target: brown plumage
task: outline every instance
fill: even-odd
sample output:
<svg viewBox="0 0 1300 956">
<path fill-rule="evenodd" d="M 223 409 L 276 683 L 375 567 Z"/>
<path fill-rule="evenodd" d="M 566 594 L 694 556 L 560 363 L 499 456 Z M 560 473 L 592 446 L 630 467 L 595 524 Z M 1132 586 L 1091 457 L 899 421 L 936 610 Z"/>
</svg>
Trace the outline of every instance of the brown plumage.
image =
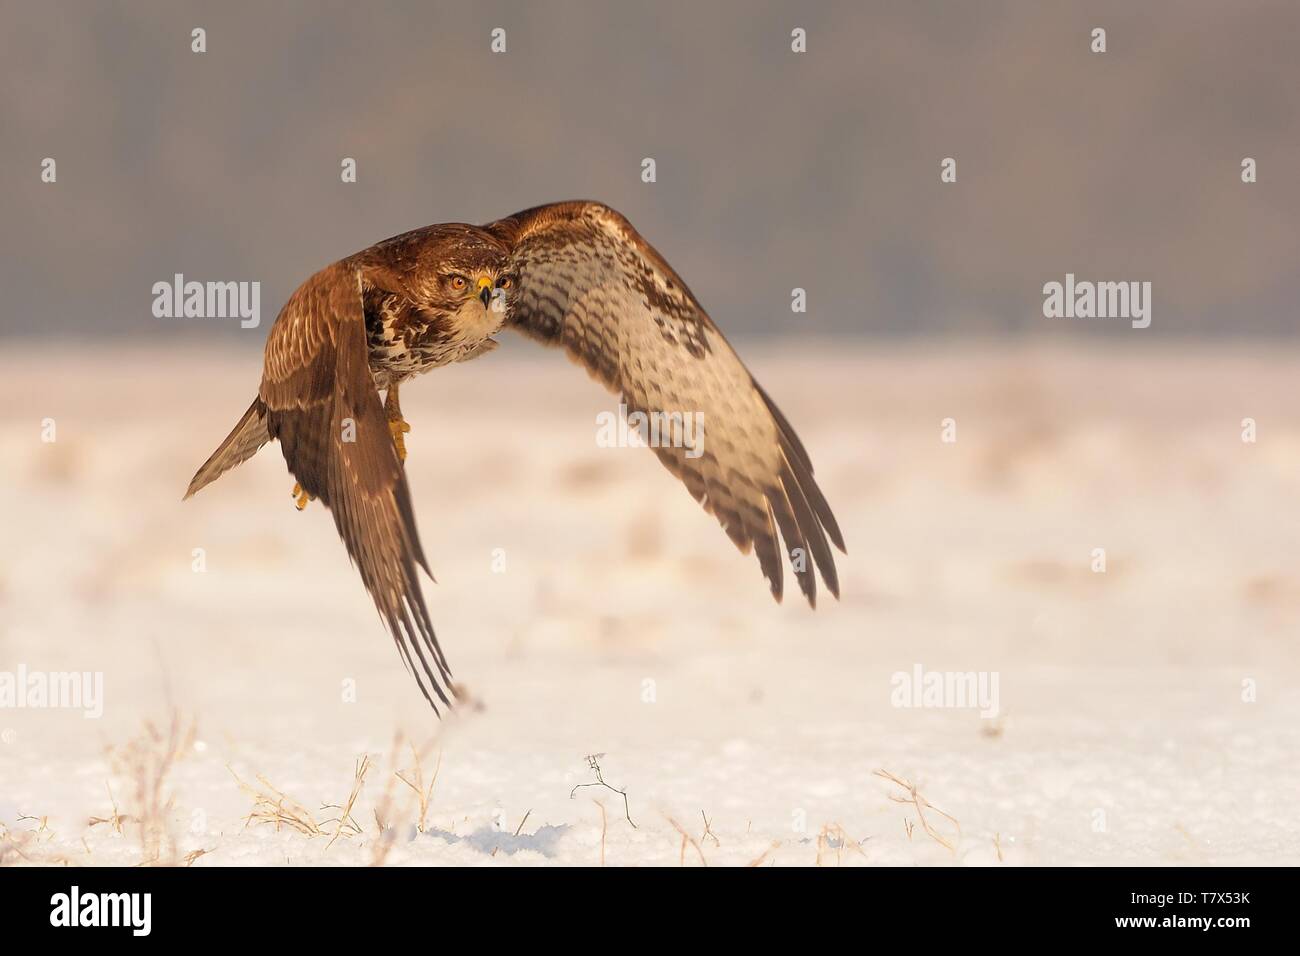
<svg viewBox="0 0 1300 956">
<path fill-rule="evenodd" d="M 401 653 L 431 705 L 449 704 L 450 672 L 435 636 L 415 568 L 428 569 L 417 534 L 398 443 L 396 390 L 405 379 L 437 366 L 473 358 L 496 347 L 492 337 L 504 324 L 544 343 L 561 347 L 635 412 L 702 412 L 706 434 L 702 450 L 660 445 L 652 450 L 719 523 L 743 554 L 753 549 L 776 600 L 783 596 L 783 540 L 801 590 L 815 607 L 817 570 L 833 595 L 840 593 L 830 542 L 843 551 L 843 539 L 801 441 L 673 269 L 619 213 L 599 203 L 578 201 L 537 207 L 486 225 L 438 224 L 395 237 L 331 265 L 306 281 L 285 304 L 267 339 L 262 386 L 245 416 L 192 480 L 186 498 L 275 438 L 303 491 L 324 503 Z M 389 392 L 386 412 L 378 390 Z"/>
</svg>

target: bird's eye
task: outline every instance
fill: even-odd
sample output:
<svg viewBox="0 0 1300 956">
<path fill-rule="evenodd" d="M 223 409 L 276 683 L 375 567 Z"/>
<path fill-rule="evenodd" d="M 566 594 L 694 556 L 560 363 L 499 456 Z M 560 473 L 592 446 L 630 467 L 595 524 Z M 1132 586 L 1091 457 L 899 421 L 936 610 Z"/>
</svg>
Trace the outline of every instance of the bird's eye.
<svg viewBox="0 0 1300 956">
<path fill-rule="evenodd" d="M 503 289 L 508 289 L 512 287 L 513 283 L 512 277 L 507 276 L 501 276 L 497 282 L 497 287 Z"/>
<path fill-rule="evenodd" d="M 450 282 L 451 288 L 457 291 L 462 291 L 467 287 L 468 281 L 464 276 L 456 275 L 451 278 Z"/>
</svg>

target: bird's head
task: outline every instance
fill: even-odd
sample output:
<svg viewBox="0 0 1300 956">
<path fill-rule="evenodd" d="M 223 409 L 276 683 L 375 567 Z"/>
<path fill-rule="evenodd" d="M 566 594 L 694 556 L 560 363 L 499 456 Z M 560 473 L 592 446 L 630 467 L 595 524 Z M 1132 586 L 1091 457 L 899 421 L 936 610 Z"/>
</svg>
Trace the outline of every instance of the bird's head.
<svg viewBox="0 0 1300 956">
<path fill-rule="evenodd" d="M 505 301 L 513 287 L 515 279 L 506 269 L 505 262 L 473 265 L 449 264 L 439 277 L 442 295 L 457 310 L 478 307 L 504 312 Z"/>
<path fill-rule="evenodd" d="M 517 281 L 504 250 L 494 244 L 471 242 L 461 243 L 437 262 L 435 284 L 431 298 L 439 301 L 430 303 L 443 312 L 453 314 L 464 335 L 486 337 L 497 332 L 506 319 L 508 301 Z"/>
<path fill-rule="evenodd" d="M 382 242 L 363 253 L 374 285 L 401 294 L 424 312 L 443 321 L 449 319 L 462 339 L 486 338 L 498 331 L 507 317 L 509 297 L 513 294 L 519 278 L 512 271 L 509 248 L 495 237 L 480 228 L 466 224 L 450 223 L 416 230 Z"/>
</svg>

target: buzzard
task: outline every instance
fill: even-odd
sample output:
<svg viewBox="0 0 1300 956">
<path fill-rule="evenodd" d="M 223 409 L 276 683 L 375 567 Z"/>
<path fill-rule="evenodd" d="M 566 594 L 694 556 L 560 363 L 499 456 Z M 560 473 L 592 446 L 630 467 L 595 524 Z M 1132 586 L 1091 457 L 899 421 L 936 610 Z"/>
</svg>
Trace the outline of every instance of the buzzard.
<svg viewBox="0 0 1300 956">
<path fill-rule="evenodd" d="M 844 552 L 842 534 L 814 477 L 810 457 L 786 418 L 751 375 L 677 273 L 620 213 L 598 202 L 576 201 L 539 206 L 482 226 L 456 223 L 433 225 L 388 239 L 319 270 L 293 293 L 268 334 L 260 389 L 238 424 L 192 478 L 186 499 L 275 439 L 297 484 L 292 491 L 299 509 L 316 498 L 332 513 L 336 528 L 410 671 L 435 713 L 456 694 L 420 588 L 417 566 L 430 573 L 417 533 L 404 467 L 406 455 L 399 389 L 407 379 L 436 367 L 469 360 L 495 349 L 495 333 L 508 327 L 545 344 L 558 346 L 621 399 L 630 413 L 702 412 L 708 433 L 702 451 L 658 443 L 653 452 L 718 522 L 742 553 L 754 551 L 775 599 L 783 597 L 783 557 L 789 557 L 800 589 L 815 608 L 817 569 L 827 589 L 838 598 L 838 578 L 828 539 Z M 777 529 L 789 553 L 782 556 Z"/>
</svg>

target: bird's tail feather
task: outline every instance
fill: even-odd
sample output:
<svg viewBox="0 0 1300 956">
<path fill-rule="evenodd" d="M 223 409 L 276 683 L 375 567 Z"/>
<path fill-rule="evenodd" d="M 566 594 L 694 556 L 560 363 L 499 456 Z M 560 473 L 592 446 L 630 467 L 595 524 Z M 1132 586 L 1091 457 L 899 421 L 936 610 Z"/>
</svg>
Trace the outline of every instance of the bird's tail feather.
<svg viewBox="0 0 1300 956">
<path fill-rule="evenodd" d="M 195 474 L 184 497 L 187 499 L 228 470 L 252 457 L 270 438 L 266 421 L 266 408 L 260 398 L 255 398 L 239 422 L 216 450 Z"/>
</svg>

